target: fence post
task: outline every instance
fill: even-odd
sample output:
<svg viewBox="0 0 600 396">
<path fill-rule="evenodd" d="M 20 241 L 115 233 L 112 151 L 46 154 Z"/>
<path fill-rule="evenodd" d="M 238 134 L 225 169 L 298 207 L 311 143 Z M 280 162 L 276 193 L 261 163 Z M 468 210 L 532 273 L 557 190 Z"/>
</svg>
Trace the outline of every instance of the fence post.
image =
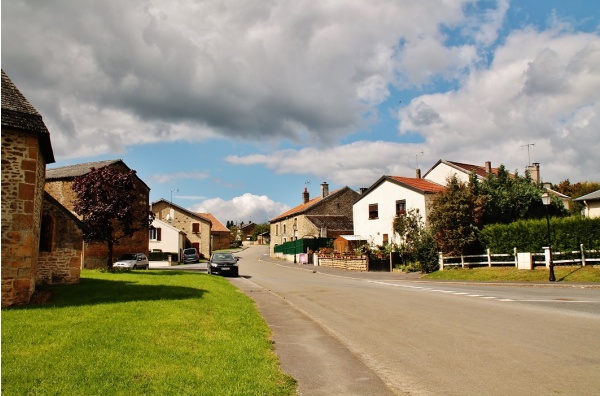
<svg viewBox="0 0 600 396">
<path fill-rule="evenodd" d="M 550 251 L 550 247 L 543 247 L 544 251 L 545 261 L 545 265 L 548 269 L 550 266 L 550 259 L 551 255 Z"/>
<path fill-rule="evenodd" d="M 491 267 L 492 265 L 491 256 L 491 252 L 489 248 L 488 247 L 487 252 L 488 266 Z"/>
<path fill-rule="evenodd" d="M 518 254 L 516 246 L 514 249 L 514 255 L 515 267 L 518 267 Z"/>
<path fill-rule="evenodd" d="M 464 257 L 461 253 L 461 268 L 465 269 L 464 268 Z"/>
<path fill-rule="evenodd" d="M 580 244 L 581 254 L 581 258 L 582 266 L 586 266 L 586 259 L 585 255 L 584 244 Z"/>
<path fill-rule="evenodd" d="M 443 252 L 439 252 L 439 261 L 440 271 L 443 271 L 444 269 L 444 263 Z"/>
</svg>

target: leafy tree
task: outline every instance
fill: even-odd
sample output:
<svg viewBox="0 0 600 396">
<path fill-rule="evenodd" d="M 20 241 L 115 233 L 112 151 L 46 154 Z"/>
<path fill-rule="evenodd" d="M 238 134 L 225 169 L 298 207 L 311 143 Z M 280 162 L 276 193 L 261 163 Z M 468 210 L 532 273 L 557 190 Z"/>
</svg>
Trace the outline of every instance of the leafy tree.
<svg viewBox="0 0 600 396">
<path fill-rule="evenodd" d="M 433 201 L 429 215 L 429 220 L 432 234 L 442 251 L 447 254 L 454 255 L 464 254 L 476 244 L 478 227 L 481 221 L 481 203 L 475 193 L 479 189 L 473 176 L 469 185 L 458 180 L 457 176 L 453 175 L 447 179 L 447 190 L 437 193 Z"/>
<path fill-rule="evenodd" d="M 573 184 L 570 183 L 569 179 L 567 179 L 553 186 L 553 189 L 559 192 L 568 196 L 572 199 L 578 198 L 585 195 L 595 191 L 600 190 L 600 182 L 590 182 L 586 181 L 582 182 L 578 182 Z M 584 205 L 580 202 L 572 201 L 569 210 L 570 213 L 574 215 L 579 215 L 582 210 Z"/>
<path fill-rule="evenodd" d="M 269 223 L 261 223 L 259 224 L 255 224 L 255 226 L 253 234 L 253 240 L 256 241 L 258 236 L 259 235 L 265 232 L 266 232 L 270 231 L 270 227 Z"/>
<path fill-rule="evenodd" d="M 87 242 L 106 242 L 108 249 L 107 268 L 112 271 L 112 264 L 113 246 L 122 238 L 132 236 L 136 231 L 149 228 L 154 216 L 148 209 L 147 204 L 141 205 L 136 205 L 140 199 L 140 193 L 137 189 L 135 181 L 135 170 L 125 171 L 106 166 L 101 168 L 92 168 L 90 172 L 85 175 L 76 177 L 72 188 L 76 194 L 74 211 L 83 217 L 83 222 L 86 227 L 83 238 Z"/>
<path fill-rule="evenodd" d="M 437 244 L 430 231 L 425 227 L 418 209 L 412 208 L 406 212 L 396 216 L 393 222 L 393 226 L 394 232 L 398 233 L 402 241 L 399 246 L 399 250 L 402 257 L 402 260 L 405 265 L 410 264 L 409 267 L 415 266 L 420 271 L 426 273 L 432 272 L 437 265 L 438 249 Z"/>
</svg>

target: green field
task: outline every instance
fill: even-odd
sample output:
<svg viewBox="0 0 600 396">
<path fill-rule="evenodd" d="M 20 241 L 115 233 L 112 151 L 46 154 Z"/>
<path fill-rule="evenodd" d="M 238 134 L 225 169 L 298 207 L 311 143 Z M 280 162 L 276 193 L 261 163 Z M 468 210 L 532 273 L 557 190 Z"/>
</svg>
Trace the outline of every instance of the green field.
<svg viewBox="0 0 600 396">
<path fill-rule="evenodd" d="M 180 271 L 139 271 L 114 273 L 83 270 L 79 285 L 45 287 L 37 296 L 50 296 L 47 302 L 2 310 L 2 395 L 291 395 L 295 394 L 296 384 L 292 378 L 282 373 L 270 339 L 270 331 L 251 300 L 223 278 Z"/>
</svg>

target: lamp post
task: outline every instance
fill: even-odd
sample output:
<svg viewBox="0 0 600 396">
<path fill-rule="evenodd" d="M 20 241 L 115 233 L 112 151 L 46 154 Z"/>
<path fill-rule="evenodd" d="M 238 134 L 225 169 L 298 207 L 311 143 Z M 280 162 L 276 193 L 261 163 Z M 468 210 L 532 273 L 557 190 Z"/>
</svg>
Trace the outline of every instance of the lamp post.
<svg viewBox="0 0 600 396">
<path fill-rule="evenodd" d="M 293 234 L 294 248 L 294 262 L 296 265 L 297 261 L 296 253 L 297 255 L 296 238 L 297 227 L 296 223 L 294 223 L 293 228 L 294 236 Z"/>
<path fill-rule="evenodd" d="M 551 197 L 547 191 L 542 194 L 542 201 L 546 209 L 547 231 L 548 246 L 549 254 L 549 279 L 550 283 L 555 281 L 554 267 L 552 254 L 551 237 L 550 229 L 549 212 L 549 207 L 551 203 Z"/>
</svg>

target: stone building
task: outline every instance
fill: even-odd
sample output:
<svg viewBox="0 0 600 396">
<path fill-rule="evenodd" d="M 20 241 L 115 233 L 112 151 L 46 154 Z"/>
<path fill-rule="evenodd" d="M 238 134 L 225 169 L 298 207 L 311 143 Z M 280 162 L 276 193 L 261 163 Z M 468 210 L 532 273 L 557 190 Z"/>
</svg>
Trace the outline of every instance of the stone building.
<svg viewBox="0 0 600 396">
<path fill-rule="evenodd" d="M 231 233 L 229 229 L 224 225 L 213 215 L 209 213 L 197 213 L 201 216 L 210 220 L 211 222 L 211 252 L 215 250 L 229 249 L 231 242 Z"/>
<path fill-rule="evenodd" d="M 207 258 L 211 256 L 211 220 L 197 213 L 195 213 L 164 199 L 152 203 L 151 210 L 157 219 L 164 221 L 170 224 L 185 233 L 185 248 L 196 248 L 200 254 Z"/>
<path fill-rule="evenodd" d="M 353 234 L 353 204 L 359 197 L 359 193 L 347 187 L 336 190 L 330 193 L 328 184 L 324 182 L 321 186 L 321 194 L 311 200 L 306 187 L 302 195 L 302 203 L 286 212 L 281 214 L 270 220 L 270 244 L 271 256 L 273 256 L 275 245 L 303 238 L 335 238 L 341 235 Z"/>
<path fill-rule="evenodd" d="M 72 187 L 76 177 L 85 175 L 90 172 L 92 168 L 113 167 L 123 171 L 131 170 L 121 159 L 78 164 L 50 169 L 46 171 L 45 190 L 57 201 L 73 213 L 76 194 Z M 125 237 L 117 241 L 113 248 L 113 262 L 124 253 L 143 253 L 148 254 L 149 248 L 149 232 L 147 228 L 136 231 L 132 237 Z M 105 268 L 108 257 L 108 248 L 106 242 L 96 242 L 92 243 L 85 243 L 84 250 L 83 268 L 91 269 L 96 268 Z M 136 188 L 138 193 L 137 210 L 148 210 L 150 188 L 136 175 Z"/>
<path fill-rule="evenodd" d="M 1 138 L 2 142 L 1 151 L 2 164 L 1 179 L 1 211 L 2 221 L 1 226 L 2 306 L 28 303 L 34 291 L 39 252 L 45 173 L 46 164 L 55 162 L 49 134 L 41 116 L 17 88 L 2 69 L 1 83 L 2 131 Z"/>
</svg>

